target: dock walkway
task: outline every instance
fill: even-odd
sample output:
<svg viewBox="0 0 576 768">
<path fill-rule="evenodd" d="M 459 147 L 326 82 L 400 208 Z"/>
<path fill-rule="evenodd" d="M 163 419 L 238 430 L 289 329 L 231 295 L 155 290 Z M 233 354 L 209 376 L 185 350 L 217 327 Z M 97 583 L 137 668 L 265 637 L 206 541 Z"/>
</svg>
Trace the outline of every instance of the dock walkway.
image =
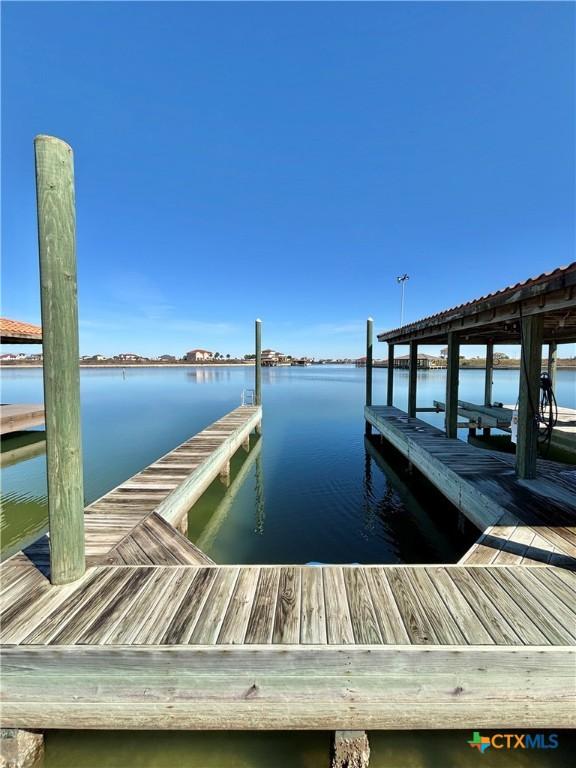
<svg viewBox="0 0 576 768">
<path fill-rule="evenodd" d="M 483 532 L 480 538 L 461 563 L 538 564 L 576 565 L 576 469 L 542 459 L 538 460 L 538 480 L 520 480 L 515 476 L 513 455 L 474 446 L 457 439 L 450 439 L 439 429 L 394 407 L 370 406 L 365 409 L 365 418 L 431 482 Z"/>
<path fill-rule="evenodd" d="M 14 432 L 26 430 L 44 424 L 45 418 L 44 406 L 41 404 L 0 404 L 0 435 L 6 435 Z"/>
</svg>

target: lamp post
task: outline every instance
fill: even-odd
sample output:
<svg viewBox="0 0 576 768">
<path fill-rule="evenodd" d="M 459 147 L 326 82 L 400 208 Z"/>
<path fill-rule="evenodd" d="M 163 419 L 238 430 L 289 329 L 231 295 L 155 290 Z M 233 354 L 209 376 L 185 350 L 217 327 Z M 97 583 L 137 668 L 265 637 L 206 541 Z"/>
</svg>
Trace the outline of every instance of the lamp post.
<svg viewBox="0 0 576 768">
<path fill-rule="evenodd" d="M 405 283 L 409 280 L 409 276 L 406 272 L 404 275 L 397 277 L 397 281 L 401 286 L 401 304 L 400 323 L 400 327 L 403 327 L 404 313 L 405 289 Z"/>
</svg>

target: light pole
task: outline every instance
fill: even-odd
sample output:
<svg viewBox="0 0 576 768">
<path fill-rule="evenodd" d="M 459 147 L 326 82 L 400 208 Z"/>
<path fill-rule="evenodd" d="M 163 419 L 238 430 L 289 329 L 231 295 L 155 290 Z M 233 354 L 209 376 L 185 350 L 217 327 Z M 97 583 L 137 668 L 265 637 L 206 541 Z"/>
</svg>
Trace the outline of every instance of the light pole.
<svg viewBox="0 0 576 768">
<path fill-rule="evenodd" d="M 403 327 L 404 312 L 405 288 L 405 284 L 408 279 L 409 281 L 409 276 L 406 272 L 404 275 L 397 277 L 397 281 L 401 286 L 401 304 L 400 323 L 400 327 Z"/>
</svg>

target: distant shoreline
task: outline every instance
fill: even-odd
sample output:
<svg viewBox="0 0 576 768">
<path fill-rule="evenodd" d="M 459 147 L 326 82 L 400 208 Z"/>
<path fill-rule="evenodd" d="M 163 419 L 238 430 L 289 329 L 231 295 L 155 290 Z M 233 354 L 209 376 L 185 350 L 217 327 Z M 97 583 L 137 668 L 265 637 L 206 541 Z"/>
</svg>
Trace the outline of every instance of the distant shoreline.
<svg viewBox="0 0 576 768">
<path fill-rule="evenodd" d="M 122 363 L 80 363 L 78 367 L 91 369 L 108 368 L 116 368 L 120 369 L 129 368 L 193 368 L 255 367 L 253 361 L 230 363 L 188 363 L 184 362 L 172 363 L 151 362 L 143 363 L 136 363 L 132 362 Z M 43 368 L 42 363 L 31 363 L 4 361 L 0 367 L 21 369 L 30 368 Z M 317 363 L 307 367 L 321 368 L 339 366 L 359 367 L 352 363 Z M 513 365 L 495 365 L 493 370 L 519 370 L 519 364 Z M 485 365 L 461 365 L 459 370 L 485 370 Z M 576 370 L 576 364 L 564 364 L 558 363 L 557 370 Z M 432 368 L 419 371 L 429 373 L 434 371 L 447 370 L 444 368 Z M 387 366 L 375 365 L 374 368 L 387 370 Z M 277 366 L 286 368 L 291 367 L 299 368 L 304 366 Z M 396 368 L 397 371 L 408 371 L 408 369 Z"/>
</svg>

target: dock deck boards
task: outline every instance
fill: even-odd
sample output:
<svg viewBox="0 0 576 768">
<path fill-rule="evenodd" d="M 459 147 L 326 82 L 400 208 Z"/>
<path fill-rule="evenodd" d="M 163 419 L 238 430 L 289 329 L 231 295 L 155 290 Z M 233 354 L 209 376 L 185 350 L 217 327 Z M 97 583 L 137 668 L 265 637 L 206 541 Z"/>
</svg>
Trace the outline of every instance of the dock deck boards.
<svg viewBox="0 0 576 768">
<path fill-rule="evenodd" d="M 554 564 L 576 567 L 576 468 L 543 459 L 538 459 L 538 478 L 534 480 L 517 480 L 512 455 L 477 447 L 456 439 L 450 439 L 439 429 L 394 407 L 372 406 L 365 409 L 366 418 L 383 436 L 422 472 L 458 508 L 482 531 L 481 537 L 460 562 L 474 564 Z"/>
<path fill-rule="evenodd" d="M 520 569 L 513 566 L 474 567 L 470 566 L 202 566 L 178 565 L 171 566 L 98 566 L 90 569 L 77 584 L 54 588 L 44 576 L 31 587 L 27 579 L 15 583 L 0 599 L 4 614 L 0 638 L 3 645 L 146 645 L 151 637 L 158 645 L 418 645 L 465 646 L 484 645 L 551 646 L 572 645 L 576 640 L 576 604 L 569 598 L 576 586 L 576 574 L 556 567 Z M 155 610 L 159 594 L 169 609 L 160 613 Z M 508 628 L 504 634 L 498 627 L 503 623 Z M 129 634 L 117 629 L 130 626 Z M 316 573 L 317 582 L 307 577 Z"/>
<path fill-rule="evenodd" d="M 26 430 L 44 424 L 45 418 L 44 406 L 41 404 L 0 404 L 0 435 L 4 435 L 19 431 Z"/>
</svg>

